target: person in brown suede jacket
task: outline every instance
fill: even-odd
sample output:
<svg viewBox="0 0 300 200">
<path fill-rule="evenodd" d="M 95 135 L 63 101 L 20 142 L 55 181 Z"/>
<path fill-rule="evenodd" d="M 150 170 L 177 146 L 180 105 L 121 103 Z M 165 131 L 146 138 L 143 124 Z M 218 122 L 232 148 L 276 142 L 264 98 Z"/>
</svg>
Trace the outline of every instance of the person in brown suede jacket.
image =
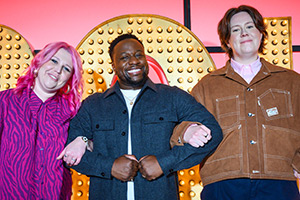
<svg viewBox="0 0 300 200">
<path fill-rule="evenodd" d="M 228 55 L 229 59 L 224 67 L 205 76 L 193 89 L 191 94 L 213 114 L 222 128 L 224 137 L 217 150 L 202 163 L 200 173 L 204 188 L 201 194 L 201 199 L 217 200 L 270 199 L 284 199 L 288 200 L 300 199 L 295 177 L 299 177 L 300 169 L 300 75 L 291 70 L 276 66 L 257 56 L 264 48 L 264 40 L 267 36 L 266 28 L 261 15 L 255 8 L 243 5 L 237 8 L 230 8 L 218 24 L 218 31 L 222 47 Z M 171 141 L 171 145 L 183 145 L 178 143 L 178 137 L 183 137 L 178 133 L 187 128 L 194 122 L 185 122 L 175 128 Z"/>
</svg>

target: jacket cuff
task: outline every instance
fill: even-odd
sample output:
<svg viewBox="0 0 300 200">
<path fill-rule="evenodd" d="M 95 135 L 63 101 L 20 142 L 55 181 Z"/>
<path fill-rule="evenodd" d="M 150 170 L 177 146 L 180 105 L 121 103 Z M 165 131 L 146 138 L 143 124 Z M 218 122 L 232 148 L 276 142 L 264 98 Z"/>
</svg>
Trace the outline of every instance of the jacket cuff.
<svg viewBox="0 0 300 200">
<path fill-rule="evenodd" d="M 298 149 L 295 153 L 295 154 L 292 160 L 292 165 L 293 169 L 297 171 L 299 174 L 300 172 L 300 149 Z"/>
<path fill-rule="evenodd" d="M 174 168 L 174 163 L 176 159 L 175 160 L 173 153 L 172 155 L 171 151 L 168 151 L 164 153 L 159 155 L 156 155 L 157 160 L 162 170 L 164 175 L 167 175 L 175 171 Z"/>
<path fill-rule="evenodd" d="M 174 128 L 173 133 L 170 140 L 170 145 L 172 149 L 175 145 L 178 146 L 183 146 L 185 142 L 183 138 L 184 134 L 189 126 L 193 124 L 201 125 L 201 123 L 199 122 L 184 121 L 182 122 Z"/>
</svg>

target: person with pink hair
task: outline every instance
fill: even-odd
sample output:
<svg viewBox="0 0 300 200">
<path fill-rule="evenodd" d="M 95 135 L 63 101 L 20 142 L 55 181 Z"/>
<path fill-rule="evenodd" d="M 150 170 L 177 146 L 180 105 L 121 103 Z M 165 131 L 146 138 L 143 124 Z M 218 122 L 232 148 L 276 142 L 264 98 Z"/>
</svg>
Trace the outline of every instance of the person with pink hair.
<svg viewBox="0 0 300 200">
<path fill-rule="evenodd" d="M 71 186 L 72 184 L 70 170 L 64 167 L 62 159 L 57 159 L 57 157 L 64 148 L 68 134 L 69 122 L 75 115 L 80 107 L 83 88 L 82 67 L 80 56 L 73 47 L 64 42 L 55 42 L 47 45 L 34 57 L 24 76 L 22 76 L 18 79 L 16 88 L 7 90 L 0 92 L 0 197 L 2 200 L 11 199 L 28 199 L 32 200 L 37 199 L 49 199 L 53 200 L 64 199 L 70 199 L 71 195 Z"/>
</svg>

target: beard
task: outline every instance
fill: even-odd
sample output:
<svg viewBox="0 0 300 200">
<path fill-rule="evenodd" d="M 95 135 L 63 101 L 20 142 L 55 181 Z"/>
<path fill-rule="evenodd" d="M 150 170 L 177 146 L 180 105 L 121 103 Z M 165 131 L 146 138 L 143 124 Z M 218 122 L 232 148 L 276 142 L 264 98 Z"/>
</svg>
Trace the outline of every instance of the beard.
<svg viewBox="0 0 300 200">
<path fill-rule="evenodd" d="M 121 84 L 125 86 L 125 85 L 133 88 L 142 88 L 145 83 L 148 79 L 148 70 L 144 71 L 143 71 L 141 77 L 137 78 L 135 76 L 131 76 L 126 73 L 125 73 L 118 75 L 117 73 L 118 79 L 120 83 Z"/>
</svg>

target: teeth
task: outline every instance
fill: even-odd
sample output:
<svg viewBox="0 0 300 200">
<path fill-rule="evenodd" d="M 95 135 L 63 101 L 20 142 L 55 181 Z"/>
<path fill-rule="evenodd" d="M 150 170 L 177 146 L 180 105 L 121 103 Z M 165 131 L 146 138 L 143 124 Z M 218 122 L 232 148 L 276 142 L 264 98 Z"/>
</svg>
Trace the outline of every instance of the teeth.
<svg viewBox="0 0 300 200">
<path fill-rule="evenodd" d="M 141 70 L 139 69 L 132 69 L 134 70 L 130 70 L 127 72 L 134 73 L 139 72 Z"/>
<path fill-rule="evenodd" d="M 58 79 L 54 76 L 52 75 L 48 75 L 51 77 L 56 80 Z"/>
</svg>

